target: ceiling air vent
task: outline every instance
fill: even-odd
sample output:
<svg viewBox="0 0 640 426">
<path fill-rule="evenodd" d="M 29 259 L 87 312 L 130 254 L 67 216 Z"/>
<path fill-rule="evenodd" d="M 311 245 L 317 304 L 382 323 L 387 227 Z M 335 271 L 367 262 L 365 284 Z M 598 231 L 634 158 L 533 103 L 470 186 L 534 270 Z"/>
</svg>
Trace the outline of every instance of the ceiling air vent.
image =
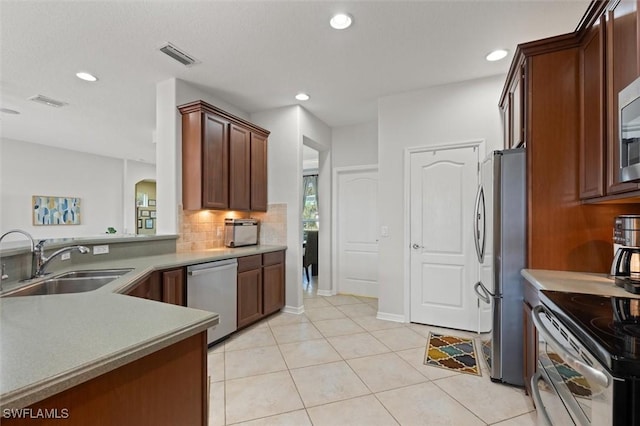
<svg viewBox="0 0 640 426">
<path fill-rule="evenodd" d="M 200 63 L 200 62 L 192 56 L 186 53 L 170 43 L 165 43 L 159 50 L 170 57 L 184 65 L 188 67 Z"/>
<path fill-rule="evenodd" d="M 27 99 L 29 100 L 43 104 L 53 107 L 58 107 L 56 108 L 62 107 L 68 105 L 68 103 L 60 101 L 41 95 L 37 95 L 29 98 Z"/>
</svg>

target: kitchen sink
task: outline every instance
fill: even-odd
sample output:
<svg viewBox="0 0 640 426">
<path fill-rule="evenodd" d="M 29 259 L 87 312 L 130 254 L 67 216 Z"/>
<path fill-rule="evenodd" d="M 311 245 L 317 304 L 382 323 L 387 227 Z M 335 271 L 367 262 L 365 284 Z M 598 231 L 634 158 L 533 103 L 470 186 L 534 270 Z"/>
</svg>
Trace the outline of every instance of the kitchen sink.
<svg viewBox="0 0 640 426">
<path fill-rule="evenodd" d="M 73 271 L 62 274 L 55 277 L 56 279 L 77 278 L 83 278 L 106 277 L 119 277 L 131 271 L 133 269 L 106 269 L 102 270 L 89 270 Z"/>
<path fill-rule="evenodd" d="M 115 280 L 133 269 L 109 269 L 106 270 L 71 271 L 46 280 L 27 285 L 6 293 L 1 297 L 11 297 L 73 293 L 87 292 L 95 290 Z"/>
</svg>

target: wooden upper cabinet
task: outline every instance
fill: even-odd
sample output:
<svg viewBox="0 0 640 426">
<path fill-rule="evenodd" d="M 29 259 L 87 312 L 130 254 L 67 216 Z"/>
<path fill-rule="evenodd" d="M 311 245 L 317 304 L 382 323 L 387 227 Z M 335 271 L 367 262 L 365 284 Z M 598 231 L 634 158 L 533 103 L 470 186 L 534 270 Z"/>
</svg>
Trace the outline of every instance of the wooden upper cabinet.
<svg viewBox="0 0 640 426">
<path fill-rule="evenodd" d="M 182 115 L 182 152 L 183 206 L 185 210 L 209 209 L 254 211 L 267 211 L 267 174 L 266 153 L 269 131 L 202 101 L 197 101 L 177 107 Z M 255 140 L 255 149 L 251 142 Z"/>
<path fill-rule="evenodd" d="M 524 68 L 518 68 L 519 75 L 515 78 L 513 88 L 510 94 L 511 102 L 510 101 L 511 111 L 511 128 L 510 147 L 515 148 L 526 145 L 525 142 L 525 134 L 524 130 L 525 116 L 524 99 L 525 101 L 524 90 Z"/>
<path fill-rule="evenodd" d="M 632 0 L 623 0 L 614 2 L 612 7 L 606 12 L 606 42 L 607 58 L 606 62 L 607 84 L 607 153 L 609 157 L 607 179 L 607 193 L 612 194 L 638 190 L 640 187 L 639 183 L 620 183 L 619 169 L 620 165 L 618 135 L 618 93 L 640 75 L 640 59 L 638 51 L 640 47 L 640 24 L 638 20 L 638 1 Z"/>
<path fill-rule="evenodd" d="M 605 101 L 605 20 L 603 16 L 590 30 L 586 38 L 580 53 L 581 81 L 581 127 L 579 172 L 580 198 L 585 199 L 604 196 L 605 192 Z"/>
<path fill-rule="evenodd" d="M 268 188 L 267 175 L 267 136 L 256 133 L 252 133 L 251 138 L 251 201 L 250 203 L 252 211 L 267 211 L 267 192 Z"/>
<path fill-rule="evenodd" d="M 227 142 L 229 133 L 229 122 L 221 118 L 211 114 L 203 114 L 204 125 L 202 141 L 202 202 L 200 203 L 202 207 L 214 209 L 224 209 L 228 205 L 229 199 L 229 192 L 228 187 L 229 177 L 228 173 L 229 155 L 229 146 Z M 190 162 L 186 164 L 183 161 L 183 166 L 190 167 Z"/>
<path fill-rule="evenodd" d="M 526 146 L 525 137 L 526 102 L 525 91 L 525 71 L 524 63 L 520 63 L 517 67 L 514 68 L 514 73 L 507 78 L 509 82 L 502 96 L 500 106 L 502 117 L 504 149 L 508 149 Z"/>
<path fill-rule="evenodd" d="M 251 186 L 251 177 L 250 173 L 251 163 L 251 152 L 250 148 L 251 132 L 247 129 L 243 127 L 235 125 L 231 125 L 230 131 L 229 156 L 229 209 L 234 210 L 250 210 Z"/>
</svg>

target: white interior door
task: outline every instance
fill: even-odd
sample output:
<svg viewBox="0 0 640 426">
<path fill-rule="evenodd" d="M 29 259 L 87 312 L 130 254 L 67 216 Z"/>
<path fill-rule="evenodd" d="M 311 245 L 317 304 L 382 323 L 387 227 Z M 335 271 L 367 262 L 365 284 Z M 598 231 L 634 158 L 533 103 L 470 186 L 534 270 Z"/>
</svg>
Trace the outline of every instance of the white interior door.
<svg viewBox="0 0 640 426">
<path fill-rule="evenodd" d="M 473 220 L 475 196 L 478 185 L 478 170 L 479 158 L 478 149 L 473 147 L 464 147 L 456 149 L 444 149 L 411 154 L 410 187 L 410 234 L 411 254 L 410 259 L 411 285 L 410 320 L 415 322 L 465 330 L 478 330 L 478 303 L 472 286 L 478 281 L 479 271 L 473 233 Z"/>
<path fill-rule="evenodd" d="M 378 298 L 378 272 L 376 266 L 378 262 L 378 251 L 377 230 L 378 226 L 377 209 L 378 175 L 376 168 L 366 170 L 343 171 L 337 174 L 337 227 L 336 232 L 338 244 L 337 262 L 337 292 L 345 294 L 352 294 Z"/>
</svg>

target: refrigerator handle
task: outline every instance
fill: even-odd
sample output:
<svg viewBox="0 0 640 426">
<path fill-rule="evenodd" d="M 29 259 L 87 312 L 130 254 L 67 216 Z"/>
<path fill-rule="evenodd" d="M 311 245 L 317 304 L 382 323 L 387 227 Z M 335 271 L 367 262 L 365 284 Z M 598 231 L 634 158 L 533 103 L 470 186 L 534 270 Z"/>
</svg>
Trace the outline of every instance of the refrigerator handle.
<svg viewBox="0 0 640 426">
<path fill-rule="evenodd" d="M 484 258 L 485 244 L 486 239 L 485 232 L 486 226 L 485 215 L 484 194 L 483 187 L 480 185 L 477 192 L 475 204 L 473 228 L 474 228 L 474 239 L 476 251 L 477 256 L 480 263 L 483 263 Z M 483 226 L 482 227 L 483 232 L 482 237 L 482 241 L 480 241 L 480 237 L 478 224 L 480 219 L 482 219 Z M 480 208 L 482 205 L 482 212 L 480 212 Z"/>
<path fill-rule="evenodd" d="M 490 292 L 484 286 L 481 281 L 478 281 L 474 286 L 474 291 L 479 299 L 483 301 L 488 304 L 491 304 L 490 297 L 494 297 L 494 295 Z"/>
</svg>

